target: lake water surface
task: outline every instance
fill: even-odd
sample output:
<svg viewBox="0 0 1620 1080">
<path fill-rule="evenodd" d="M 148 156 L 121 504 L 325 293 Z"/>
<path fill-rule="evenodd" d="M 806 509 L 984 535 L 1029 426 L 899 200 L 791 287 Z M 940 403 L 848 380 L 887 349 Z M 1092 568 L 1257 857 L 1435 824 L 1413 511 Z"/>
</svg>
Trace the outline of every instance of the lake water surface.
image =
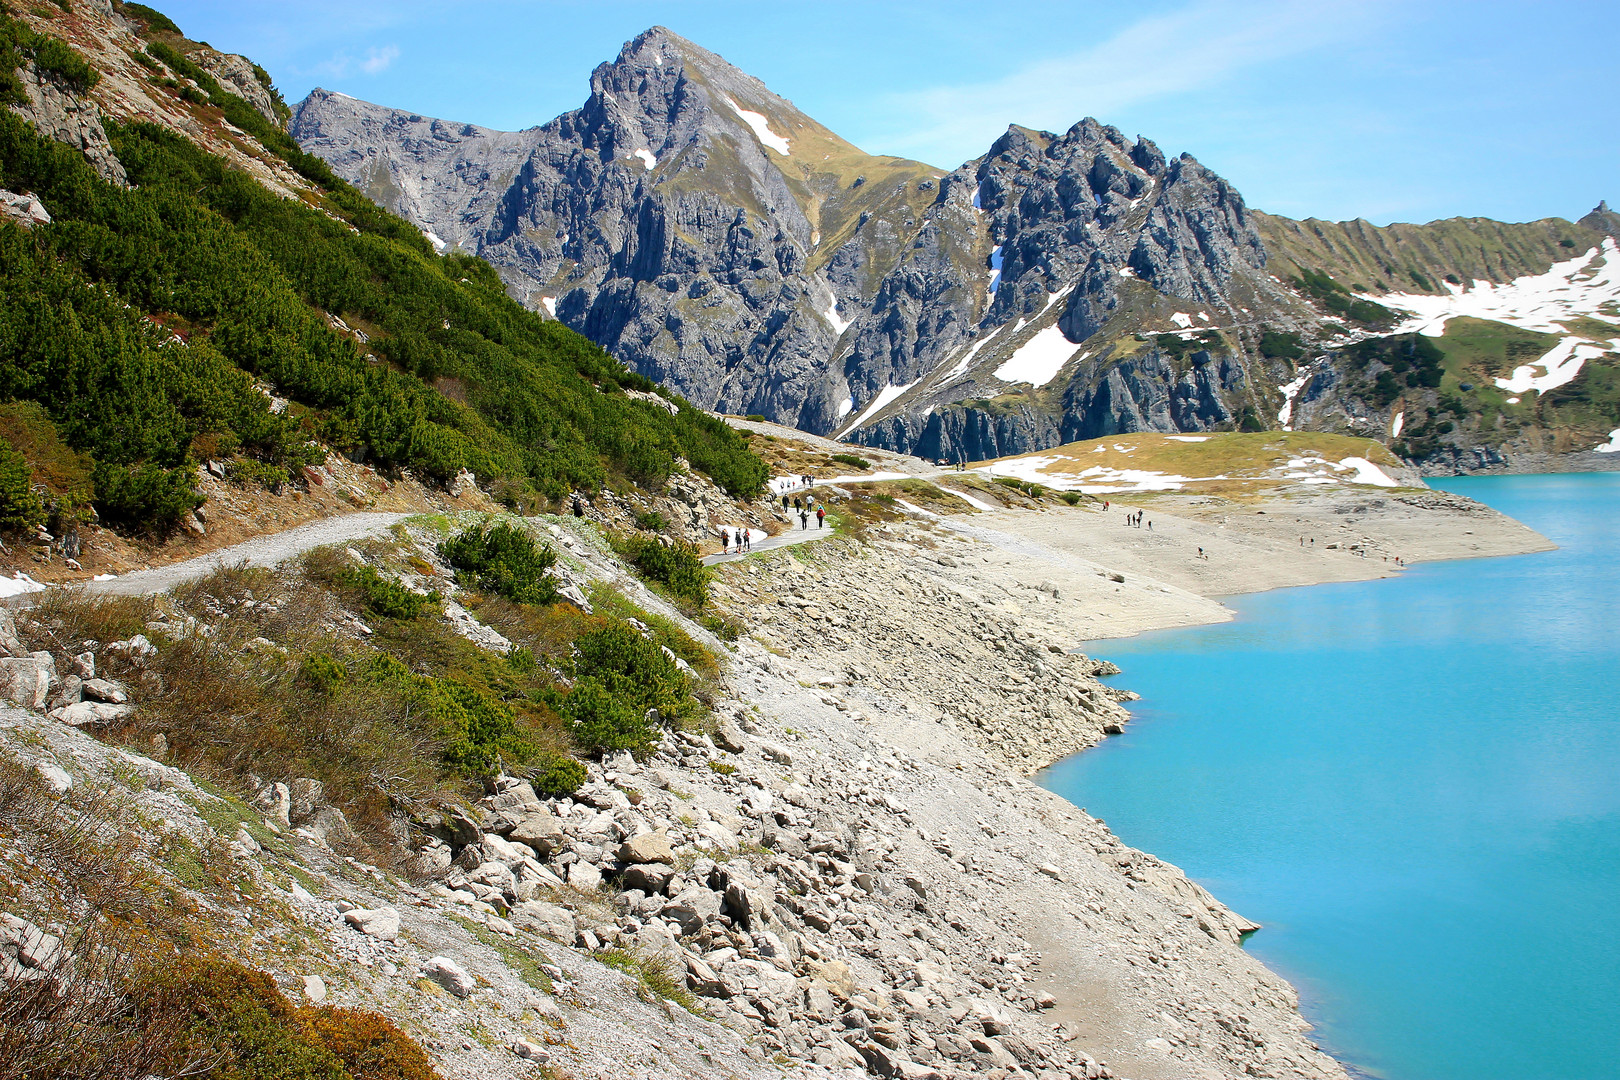
<svg viewBox="0 0 1620 1080">
<path fill-rule="evenodd" d="M 1265 925 L 1246 947 L 1297 985 L 1322 1047 L 1367 1075 L 1403 1080 L 1475 1080 L 1490 1076 L 1583 1080 L 1620 1076 L 1620 473 L 1431 480 L 1519 519 L 1561 545 L 1555 553 L 1418 565 L 1397 579 L 1290 589 L 1235 598 L 1236 622 L 1096 643 L 1085 651 L 1123 667 L 1113 682 L 1141 693 L 1126 734 L 1050 768 L 1040 781 L 1105 820 L 1124 841 L 1176 863 L 1241 914 Z"/>
</svg>

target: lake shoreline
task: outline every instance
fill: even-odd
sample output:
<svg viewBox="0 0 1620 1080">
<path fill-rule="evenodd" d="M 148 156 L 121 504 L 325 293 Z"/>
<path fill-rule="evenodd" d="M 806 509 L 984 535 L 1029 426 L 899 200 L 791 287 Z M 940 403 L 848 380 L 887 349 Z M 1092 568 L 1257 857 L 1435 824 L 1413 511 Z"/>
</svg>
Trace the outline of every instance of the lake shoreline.
<svg viewBox="0 0 1620 1080">
<path fill-rule="evenodd" d="M 1028 577 L 1031 564 L 1067 580 L 1084 609 L 1074 612 L 1075 647 L 1162 629 L 1229 621 L 1234 613 L 1221 599 L 1292 587 L 1393 577 L 1420 563 L 1548 552 L 1557 546 L 1524 524 L 1466 497 L 1426 489 L 1362 490 L 1292 489 L 1242 501 L 1173 492 L 1125 495 L 1102 508 L 984 513 L 945 520 L 951 528 L 1002 549 L 1008 556 L 1002 571 L 1017 582 Z M 1128 513 L 1142 514 L 1140 528 L 1124 524 Z"/>
<path fill-rule="evenodd" d="M 1615 748 L 1597 720 L 1611 717 L 1592 643 L 1612 640 L 1593 613 L 1613 609 L 1612 562 L 1592 554 L 1612 546 L 1611 517 L 1579 506 L 1580 474 L 1552 474 L 1534 491 L 1471 486 L 1539 477 L 1466 477 L 1456 486 L 1516 515 L 1464 511 L 1435 517 L 1422 562 L 1452 562 L 1391 589 L 1331 590 L 1319 596 L 1261 597 L 1288 584 L 1232 593 L 1242 627 L 1191 618 L 1176 624 L 1199 632 L 1125 645 L 1127 634 L 1099 635 L 1084 646 L 1125 669 L 1111 681 L 1149 696 L 1154 722 L 1108 755 L 1071 755 L 1038 779 L 1044 787 L 1107 817 L 1126 841 L 1176 859 L 1225 902 L 1275 928 L 1257 941 L 1256 955 L 1307 992 L 1305 1011 L 1349 1074 L 1445 1078 L 1478 1075 L 1479 1062 L 1452 1051 L 1486 1038 L 1488 1008 L 1517 1021 L 1509 1045 L 1530 1075 L 1591 1076 L 1593 1032 L 1575 1053 L 1558 1009 L 1522 1000 L 1496 952 L 1469 946 L 1523 920 L 1526 908 L 1549 915 L 1565 907 L 1563 939 L 1578 940 L 1585 910 L 1602 904 L 1554 874 L 1586 882 L 1591 861 L 1565 851 L 1537 858 L 1552 837 L 1604 844 L 1603 810 L 1613 799 L 1569 801 L 1591 785 L 1582 779 Z M 1590 945 L 1514 963 L 1543 962 L 1540 985 L 1560 987 L 1565 1000 L 1598 1001 L 1613 993 L 1615 980 L 1581 973 Z M 1531 901 L 1459 892 L 1470 882 L 1502 874 L 1547 886 Z M 1556 691 L 1526 694 L 1517 677 L 1532 655 Z M 1405 522 L 1381 522 L 1368 511 L 1362 531 L 1386 541 L 1410 530 Z M 1437 1038 L 1402 1019 L 1418 1013 L 1443 1018 L 1449 1034 Z M 1470 837 L 1491 836 L 1486 857 L 1457 834 L 1467 821 Z M 1586 633 L 1570 632 L 1562 621 L 1584 610 Z M 1500 561 L 1495 557 L 1546 551 L 1547 559 Z M 1403 767 L 1428 783 L 1390 783 Z M 1380 722 L 1415 711 L 1423 725 Z M 1524 863 L 1511 872 L 1497 864 L 1504 852 Z M 1467 730 L 1469 752 L 1459 757 L 1457 730 Z M 1540 523 L 1557 544 L 1514 519 Z M 1461 903 L 1478 922 L 1454 923 Z M 1404 946 L 1383 947 L 1392 927 Z M 1487 558 L 1492 565 L 1461 566 L 1461 559 Z M 1560 654 L 1545 655 L 1547 641 L 1563 642 Z M 1407 857 L 1390 865 L 1391 843 Z M 1337 574 L 1318 584 L 1355 581 Z M 1415 879 L 1403 864 L 1425 867 Z"/>
</svg>

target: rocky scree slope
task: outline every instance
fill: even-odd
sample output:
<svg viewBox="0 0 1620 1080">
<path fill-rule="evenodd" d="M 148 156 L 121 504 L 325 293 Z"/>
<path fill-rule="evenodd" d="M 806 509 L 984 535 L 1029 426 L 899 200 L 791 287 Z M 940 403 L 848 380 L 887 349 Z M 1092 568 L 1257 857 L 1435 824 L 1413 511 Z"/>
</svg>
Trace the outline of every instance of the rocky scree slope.
<svg viewBox="0 0 1620 1080">
<path fill-rule="evenodd" d="M 894 678 L 937 662 L 934 644 L 878 621 L 865 630 L 879 654 L 870 673 L 807 648 L 822 619 L 793 603 L 769 630 L 775 653 L 748 639 L 728 651 L 711 731 L 669 732 L 646 762 L 618 754 L 590 766 L 585 783 L 567 797 L 543 799 L 520 777 L 492 775 L 479 800 L 412 829 L 406 878 L 349 854 L 350 827 L 318 782 L 299 777 L 265 781 L 246 802 L 225 797 L 164 762 L 164 739 L 134 752 L 95 739 L 154 692 L 145 637 L 87 646 L 81 655 L 33 652 L 5 633 L 7 694 L 23 708 L 0 713 L 6 755 L 34 773 L 68 824 L 89 805 L 134 836 L 133 858 L 196 910 L 234 957 L 272 972 L 291 997 L 380 1011 L 416 1038 L 445 1077 L 523 1071 L 543 1062 L 564 1075 L 757 1076 L 778 1069 L 910 1077 L 1343 1077 L 1306 1039 L 1292 989 L 1238 947 L 1248 925 L 1169 865 L 1122 845 L 1100 822 L 1036 787 L 996 759 L 1039 765 L 1022 716 L 992 705 L 976 723 L 964 709 L 933 710 L 934 682 Z M 958 589 L 945 562 L 976 558 L 977 542 L 895 522 L 870 549 L 840 540 L 727 568 L 726 590 L 737 604 L 760 586 L 791 582 L 820 599 L 871 586 L 887 592 Z M 964 590 L 944 618 L 965 633 L 976 627 L 1050 690 L 1034 699 L 1059 720 L 1043 753 L 1061 755 L 1121 714 L 1089 675 L 1097 666 L 1007 631 L 993 604 Z M 34 889 L 24 868 L 28 836 L 0 837 L 9 914 L 40 933 L 71 943 L 84 912 L 78 895 Z M 585 526 L 556 527 L 576 580 L 624 575 Z M 217 606 L 153 630 L 170 638 L 219 633 L 232 610 Z M 17 957 L 27 979 L 72 979 L 34 950 Z"/>
<path fill-rule="evenodd" d="M 981 460 L 1123 431 L 1260 430 L 1281 425 L 1303 362 L 1340 366 L 1341 347 L 1388 332 L 1400 316 L 1376 303 L 1377 294 L 1533 275 L 1602 241 L 1602 214 L 1517 225 L 1474 219 L 1375 228 L 1366 223 L 1297 222 L 1248 210 L 1233 187 L 1186 155 L 1170 160 L 1154 145 L 1087 119 L 1062 135 L 1013 127 L 980 158 L 951 173 L 861 153 L 713 54 L 655 27 L 594 73 L 587 105 L 541 127 L 510 134 L 434 120 L 318 91 L 298 106 L 292 130 L 307 149 L 442 241 L 491 258 L 515 294 L 606 346 L 639 371 L 677 387 L 706 407 L 751 414 L 855 442 L 933 457 Z M 1387 435 L 1395 415 L 1355 378 L 1318 388 L 1328 405 L 1291 423 Z M 1475 444 L 1527 448 L 1496 428 L 1491 402 L 1462 401 L 1473 423 L 1402 446 L 1415 460 L 1465 462 Z M 1611 409 L 1602 394 L 1572 442 L 1583 440 Z M 1522 424 L 1535 440 L 1561 423 L 1535 415 Z"/>
</svg>

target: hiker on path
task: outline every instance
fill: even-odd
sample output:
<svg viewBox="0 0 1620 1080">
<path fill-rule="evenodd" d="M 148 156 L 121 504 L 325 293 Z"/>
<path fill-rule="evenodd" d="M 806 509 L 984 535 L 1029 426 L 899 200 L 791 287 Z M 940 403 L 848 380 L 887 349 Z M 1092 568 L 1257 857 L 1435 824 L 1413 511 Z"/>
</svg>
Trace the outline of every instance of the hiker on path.
<svg viewBox="0 0 1620 1080">
<path fill-rule="evenodd" d="M 799 514 L 801 521 L 801 529 L 807 529 L 808 525 L 809 515 L 807 511 L 801 509 Z"/>
<path fill-rule="evenodd" d="M 725 554 L 729 553 L 731 538 L 730 529 L 722 526 L 720 533 L 722 540 L 722 553 Z"/>
<path fill-rule="evenodd" d="M 793 500 L 793 505 L 796 511 L 800 511 L 802 508 L 802 498 L 796 495 Z"/>
<path fill-rule="evenodd" d="M 816 513 L 818 524 L 818 530 L 824 526 L 825 512 L 824 508 L 818 507 Z"/>
</svg>

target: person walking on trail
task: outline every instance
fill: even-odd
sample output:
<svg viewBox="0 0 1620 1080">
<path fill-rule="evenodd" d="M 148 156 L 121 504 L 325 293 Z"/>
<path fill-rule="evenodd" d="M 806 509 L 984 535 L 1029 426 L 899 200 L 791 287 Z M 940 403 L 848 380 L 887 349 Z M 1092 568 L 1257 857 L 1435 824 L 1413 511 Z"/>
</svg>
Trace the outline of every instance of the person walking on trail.
<svg viewBox="0 0 1620 1080">
<path fill-rule="evenodd" d="M 807 511 L 800 509 L 801 529 L 807 529 L 808 525 L 809 515 Z"/>
<path fill-rule="evenodd" d="M 728 528 L 722 527 L 720 533 L 722 540 L 722 554 L 728 554 L 731 542 L 730 531 Z"/>
<path fill-rule="evenodd" d="M 816 513 L 818 524 L 818 529 L 824 527 L 825 512 L 824 508 L 818 507 Z"/>
<path fill-rule="evenodd" d="M 795 511 L 800 511 L 802 508 L 802 498 L 796 495 L 793 500 L 793 504 Z"/>
</svg>

